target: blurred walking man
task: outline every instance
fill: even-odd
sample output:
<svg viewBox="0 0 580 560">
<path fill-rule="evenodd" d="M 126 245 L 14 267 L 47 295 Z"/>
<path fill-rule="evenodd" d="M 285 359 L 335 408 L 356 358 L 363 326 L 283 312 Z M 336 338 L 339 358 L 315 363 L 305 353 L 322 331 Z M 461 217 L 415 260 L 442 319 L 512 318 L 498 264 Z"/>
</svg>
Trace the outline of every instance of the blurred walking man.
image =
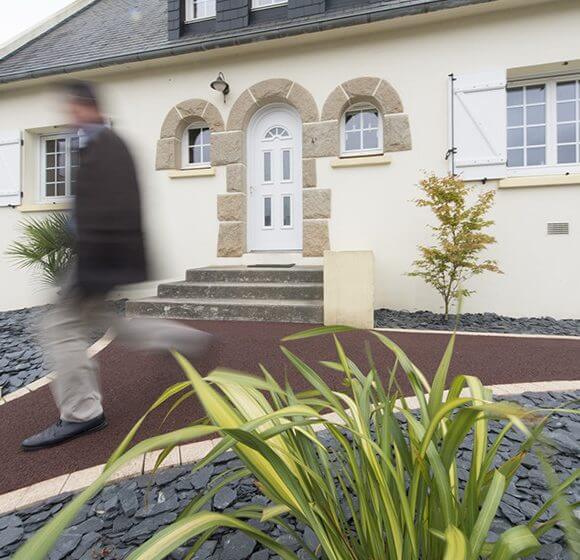
<svg viewBox="0 0 580 560">
<path fill-rule="evenodd" d="M 25 450 L 34 450 L 52 446 L 87 433 L 102 429 L 107 425 L 103 409 L 96 362 L 88 357 L 87 351 L 91 343 L 89 334 L 97 327 L 111 326 L 124 341 L 139 347 L 153 350 L 174 348 L 188 355 L 198 355 L 208 348 L 210 336 L 176 323 L 152 319 L 139 322 L 117 320 L 107 312 L 105 297 L 116 286 L 141 282 L 147 280 L 147 266 L 141 215 L 141 200 L 134 162 L 127 147 L 120 137 L 106 125 L 92 86 L 81 81 L 66 85 L 67 107 L 73 126 L 79 129 L 80 147 L 80 164 L 76 180 L 75 207 L 71 223 L 76 238 L 76 261 L 63 284 L 59 303 L 46 320 L 42 330 L 46 361 L 57 375 L 51 386 L 54 398 L 60 411 L 60 419 L 43 431 L 24 440 L 22 445 Z"/>
</svg>

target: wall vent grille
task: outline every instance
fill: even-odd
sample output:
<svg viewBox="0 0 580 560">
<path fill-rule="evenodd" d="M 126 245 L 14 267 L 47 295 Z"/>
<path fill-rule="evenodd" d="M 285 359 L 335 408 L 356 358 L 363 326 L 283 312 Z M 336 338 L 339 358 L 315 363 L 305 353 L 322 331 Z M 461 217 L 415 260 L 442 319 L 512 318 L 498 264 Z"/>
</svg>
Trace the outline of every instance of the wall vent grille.
<svg viewBox="0 0 580 560">
<path fill-rule="evenodd" d="M 547 223 L 547 235 L 568 235 L 570 230 L 570 224 L 566 222 L 555 222 L 551 223 Z"/>
</svg>

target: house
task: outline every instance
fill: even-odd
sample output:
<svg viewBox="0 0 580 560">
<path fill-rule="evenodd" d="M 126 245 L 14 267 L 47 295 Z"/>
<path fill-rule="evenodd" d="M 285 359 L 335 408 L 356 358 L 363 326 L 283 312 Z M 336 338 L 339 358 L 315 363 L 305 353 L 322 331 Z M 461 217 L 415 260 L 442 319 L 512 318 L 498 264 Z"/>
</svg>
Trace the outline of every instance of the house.
<svg viewBox="0 0 580 560">
<path fill-rule="evenodd" d="M 571 0 L 79 0 L 71 11 L 9 48 L 0 61 L 0 245 L 1 309 L 41 303 L 48 297 L 25 272 L 16 270 L 3 254 L 23 218 L 70 207 L 71 171 L 75 164 L 75 134 L 66 127 L 52 84 L 72 76 L 97 82 L 114 126 L 134 150 L 143 187 L 148 239 L 157 280 L 182 278 L 185 270 L 201 266 L 288 263 L 319 265 L 324 251 L 365 250 L 375 254 L 376 307 L 440 310 L 438 296 L 419 280 L 405 276 L 417 254 L 417 244 L 428 242 L 430 214 L 413 204 L 423 172 L 456 172 L 482 189 L 497 190 L 493 232 L 499 242 L 488 251 L 505 273 L 478 277 L 469 286 L 478 292 L 465 303 L 465 311 L 580 317 L 580 40 L 580 2 Z"/>
</svg>

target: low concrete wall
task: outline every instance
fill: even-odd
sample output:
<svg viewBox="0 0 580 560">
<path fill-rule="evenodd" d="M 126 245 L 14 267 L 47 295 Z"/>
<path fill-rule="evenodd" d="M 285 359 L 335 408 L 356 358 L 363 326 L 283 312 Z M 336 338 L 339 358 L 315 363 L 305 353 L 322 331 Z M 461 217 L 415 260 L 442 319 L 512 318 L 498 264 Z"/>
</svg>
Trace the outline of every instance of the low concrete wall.
<svg viewBox="0 0 580 560">
<path fill-rule="evenodd" d="M 374 324 L 374 255 L 372 251 L 347 251 L 341 252 L 325 251 L 324 256 L 324 325 L 346 325 L 358 328 L 372 328 Z"/>
</svg>

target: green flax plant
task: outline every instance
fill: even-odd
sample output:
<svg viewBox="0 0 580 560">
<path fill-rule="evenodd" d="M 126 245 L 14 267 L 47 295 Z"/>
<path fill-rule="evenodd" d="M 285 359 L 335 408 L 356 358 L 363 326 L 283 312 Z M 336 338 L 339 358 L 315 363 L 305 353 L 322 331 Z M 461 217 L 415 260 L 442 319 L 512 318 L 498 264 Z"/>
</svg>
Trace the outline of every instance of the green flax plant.
<svg viewBox="0 0 580 560">
<path fill-rule="evenodd" d="M 334 334 L 337 354 L 337 361 L 320 363 L 326 373 L 320 374 L 284 346 L 282 353 L 311 387 L 297 394 L 289 384 L 281 384 L 263 367 L 261 377 L 220 369 L 203 377 L 182 356 L 175 354 L 188 379 L 167 389 L 125 438 L 111 458 L 102 475 L 16 553 L 15 560 L 43 560 L 86 501 L 96 494 L 118 468 L 145 452 L 163 450 L 157 461 L 157 468 L 174 447 L 197 438 L 222 437 L 212 451 L 192 469 L 201 469 L 231 447 L 243 465 L 224 472 L 186 507 L 175 522 L 161 530 L 130 554 L 129 559 L 162 559 L 184 544 L 190 545 L 189 559 L 219 526 L 241 530 L 286 560 L 297 560 L 299 556 L 256 527 L 252 520 L 279 524 L 293 533 L 291 519 L 310 527 L 320 543 L 314 551 L 302 544 L 308 558 L 330 560 L 475 560 L 481 558 L 506 560 L 524 557 L 539 548 L 538 537 L 557 524 L 566 529 L 570 546 L 576 550 L 578 525 L 564 494 L 579 476 L 578 472 L 565 481 L 557 481 L 547 460 L 545 464 L 554 495 L 529 523 L 509 528 L 492 544 L 487 537 L 504 493 L 527 453 L 540 442 L 542 429 L 550 413 L 526 409 L 514 403 L 496 402 L 477 377 L 462 375 L 447 379 L 455 341 L 453 336 L 431 383 L 394 342 L 376 331 L 371 334 L 395 356 L 395 366 L 381 375 L 372 358 L 364 371 L 348 357 L 337 336 L 345 327 L 312 329 L 286 340 Z M 199 398 L 208 416 L 183 428 L 130 446 L 147 414 L 162 406 L 169 406 L 168 415 L 189 398 Z M 204 507 L 222 487 L 249 475 L 269 501 L 267 505 L 249 505 L 225 514 L 205 511 Z M 459 484 L 457 458 L 461 445 L 469 435 L 474 441 L 466 484 Z M 497 454 L 503 440 L 514 429 L 525 435 L 520 451 L 504 461 Z M 398 390 L 397 375 L 402 373 L 408 381 L 414 397 L 414 404 Z M 344 378 L 344 390 L 332 390 L 323 378 L 329 375 Z M 496 437 L 490 437 L 489 423 L 493 418 L 506 424 Z M 539 522 L 553 505 L 558 511 L 549 521 Z"/>
<path fill-rule="evenodd" d="M 6 251 L 7 256 L 15 261 L 16 265 L 21 268 L 29 268 L 36 272 L 41 280 L 45 285 L 57 286 L 63 275 L 69 267 L 74 256 L 74 237 L 69 224 L 69 216 L 63 212 L 58 212 L 39 219 L 34 218 L 26 220 L 20 224 L 23 231 L 22 237 L 11 244 Z"/>
</svg>

